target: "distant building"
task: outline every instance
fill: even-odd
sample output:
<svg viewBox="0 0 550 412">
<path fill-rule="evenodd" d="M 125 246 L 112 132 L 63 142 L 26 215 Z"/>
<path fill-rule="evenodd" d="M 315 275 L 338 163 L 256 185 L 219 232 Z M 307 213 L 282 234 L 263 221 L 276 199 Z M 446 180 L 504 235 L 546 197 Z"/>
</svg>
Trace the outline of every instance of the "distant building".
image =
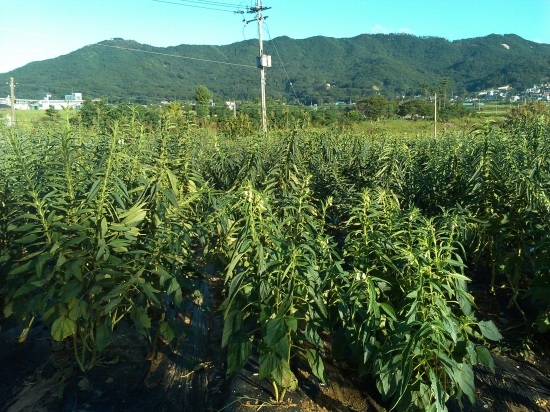
<svg viewBox="0 0 550 412">
<path fill-rule="evenodd" d="M 65 96 L 64 100 L 75 101 L 83 101 L 81 93 L 73 93 L 69 95 L 65 95 Z"/>
<path fill-rule="evenodd" d="M 69 107 L 72 109 L 80 109 L 82 105 L 83 101 L 81 93 L 73 93 L 70 95 L 65 95 L 65 100 L 57 100 L 51 99 L 51 95 L 47 94 L 45 98 L 38 101 L 35 108 L 39 110 L 46 110 L 52 107 L 57 110 L 60 110 L 64 108 Z"/>
</svg>

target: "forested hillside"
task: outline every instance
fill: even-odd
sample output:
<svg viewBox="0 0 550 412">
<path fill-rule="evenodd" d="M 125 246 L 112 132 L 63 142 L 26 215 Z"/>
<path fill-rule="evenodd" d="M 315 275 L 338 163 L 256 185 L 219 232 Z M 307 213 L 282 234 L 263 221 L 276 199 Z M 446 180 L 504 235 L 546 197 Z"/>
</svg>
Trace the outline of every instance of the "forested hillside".
<svg viewBox="0 0 550 412">
<path fill-rule="evenodd" d="M 433 37 L 423 38 L 405 34 L 366 34 L 351 38 L 336 39 L 319 36 L 301 40 L 280 37 L 265 43 L 265 51 L 273 56 L 273 67 L 267 71 L 267 94 L 273 98 L 291 101 L 295 98 L 290 82 L 299 100 L 316 103 L 355 100 L 373 93 L 375 87 L 390 98 L 398 94 L 422 94 L 428 87 L 419 84 L 438 85 L 442 79 L 449 78 L 448 90 L 458 94 L 508 84 L 519 90 L 550 79 L 550 45 L 527 41 L 516 35 L 490 35 L 485 37 L 453 41 Z M 22 98 L 43 98 L 48 91 L 55 98 L 61 98 L 72 91 L 82 92 L 86 98 L 107 97 L 111 101 L 124 101 L 150 103 L 162 100 L 191 99 L 198 85 L 205 83 L 217 98 L 251 100 L 259 95 L 259 75 L 255 67 L 245 67 L 167 56 L 175 55 L 222 62 L 254 66 L 258 47 L 256 40 L 248 40 L 223 46 L 185 45 L 163 48 L 158 48 L 128 40 L 108 40 L 98 44 L 90 45 L 58 58 L 29 64 L 6 74 L 15 77 L 18 84 L 18 95 Z M 290 78 L 289 82 L 281 63 L 281 59 Z"/>
</svg>

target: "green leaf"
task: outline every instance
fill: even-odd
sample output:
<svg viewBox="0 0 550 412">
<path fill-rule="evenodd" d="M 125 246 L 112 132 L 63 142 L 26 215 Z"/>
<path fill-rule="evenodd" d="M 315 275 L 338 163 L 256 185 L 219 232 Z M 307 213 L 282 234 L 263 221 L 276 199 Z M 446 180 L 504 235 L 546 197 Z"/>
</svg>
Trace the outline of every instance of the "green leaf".
<svg viewBox="0 0 550 412">
<path fill-rule="evenodd" d="M 292 372 L 288 363 L 284 361 L 279 362 L 276 368 L 272 371 L 272 376 L 277 383 L 284 388 L 291 390 L 297 389 L 298 382 L 295 376 Z"/>
<path fill-rule="evenodd" d="M 175 337 L 175 334 L 170 325 L 168 322 L 161 322 L 159 327 L 160 333 L 168 342 L 172 341 Z"/>
<path fill-rule="evenodd" d="M 307 338 L 309 342 L 319 347 L 322 347 L 322 341 L 317 331 L 318 326 L 311 322 L 306 323 L 305 333 Z"/>
<path fill-rule="evenodd" d="M 14 275 L 20 274 L 26 272 L 31 268 L 32 268 L 35 263 L 34 261 L 30 260 L 21 265 L 17 266 L 9 272 L 9 277 L 13 279 Z"/>
<path fill-rule="evenodd" d="M 64 243 L 63 242 L 62 248 L 63 246 L 63 250 L 66 250 L 72 246 L 76 245 L 85 240 L 89 238 L 86 236 L 78 236 L 80 237 L 73 238 Z"/>
<path fill-rule="evenodd" d="M 181 290 L 181 287 L 179 283 L 176 278 L 172 278 L 170 282 L 167 290 L 167 294 L 169 294 L 169 295 L 176 291 Z"/>
<path fill-rule="evenodd" d="M 153 288 L 151 284 L 147 283 L 142 283 L 138 286 L 144 291 L 148 298 L 158 305 L 160 305 L 160 303 L 158 299 L 155 295 L 155 293 L 159 293 L 160 291 Z"/>
<path fill-rule="evenodd" d="M 495 324 L 491 321 L 490 320 L 488 321 L 482 321 L 478 323 L 478 325 L 481 331 L 482 335 L 486 338 L 494 341 L 498 341 L 502 339 L 503 338 Z"/>
<path fill-rule="evenodd" d="M 445 407 L 445 403 L 447 395 L 443 389 L 440 382 L 437 378 L 433 369 L 429 369 L 429 374 L 431 385 L 432 390 L 434 394 L 436 402 L 436 412 L 446 412 L 447 408 Z"/>
<path fill-rule="evenodd" d="M 289 358 L 290 348 L 291 343 L 290 338 L 288 335 L 284 335 L 280 340 L 270 347 L 276 354 L 278 354 L 281 359 L 287 359 Z"/>
<path fill-rule="evenodd" d="M 141 208 L 142 205 L 138 205 L 136 206 L 135 206 L 131 209 L 130 210 L 128 214 L 123 221 L 122 224 L 128 227 L 134 227 L 136 226 L 146 217 L 147 211 L 142 209 Z"/>
<path fill-rule="evenodd" d="M 222 347 L 226 347 L 230 341 L 232 336 L 236 334 L 241 331 L 242 325 L 242 311 L 237 309 L 229 312 L 225 317 L 223 333 L 222 340 Z"/>
<path fill-rule="evenodd" d="M 114 298 L 124 294 L 129 288 L 137 282 L 136 278 L 133 277 L 118 285 L 102 298 L 102 301 L 108 301 Z"/>
<path fill-rule="evenodd" d="M 127 232 L 129 229 L 129 227 L 122 225 L 111 225 L 109 228 L 109 230 L 114 231 L 123 232 Z"/>
<path fill-rule="evenodd" d="M 228 295 L 228 299 L 231 300 L 233 299 L 235 294 L 240 288 L 240 284 L 246 272 L 242 272 L 232 278 L 231 280 L 230 287 Z"/>
<path fill-rule="evenodd" d="M 89 202 L 94 198 L 97 193 L 99 189 L 99 186 L 101 179 L 97 179 L 93 184 L 88 195 L 87 200 Z"/>
<path fill-rule="evenodd" d="M 229 376 L 239 371 L 246 363 L 252 351 L 252 343 L 243 336 L 240 342 L 229 343 L 228 348 L 228 365 L 226 374 Z"/>
<path fill-rule="evenodd" d="M 269 346 L 273 346 L 276 344 L 286 335 L 287 331 L 284 317 L 279 317 L 274 319 L 269 320 L 267 325 L 266 332 L 266 344 Z"/>
<path fill-rule="evenodd" d="M 462 363 L 457 367 L 453 367 L 453 375 L 455 380 L 463 392 L 468 398 L 473 405 L 475 402 L 475 395 L 474 376 L 472 367 L 470 364 Z"/>
<path fill-rule="evenodd" d="M 13 314 L 14 312 L 14 307 L 13 309 L 14 304 L 13 300 L 5 305 L 4 310 L 3 312 L 5 317 L 7 318 Z"/>
<path fill-rule="evenodd" d="M 40 286 L 37 286 L 35 282 L 38 278 L 33 276 L 28 282 L 24 284 L 17 290 L 13 296 L 14 299 L 18 297 L 26 294 L 34 290 Z"/>
<path fill-rule="evenodd" d="M 175 208 L 180 209 L 177 199 L 173 192 L 170 190 L 164 189 L 163 192 L 163 194 L 168 200 Z"/>
<path fill-rule="evenodd" d="M 277 366 L 280 361 L 273 353 L 269 352 L 269 353 L 260 354 L 259 361 L 260 366 L 259 371 L 259 378 L 260 380 L 268 377 Z"/>
<path fill-rule="evenodd" d="M 130 312 L 131 318 L 134 322 L 136 329 L 140 334 L 145 335 L 147 334 L 147 330 L 151 328 L 151 322 L 149 318 L 145 309 L 141 307 L 134 306 Z"/>
<path fill-rule="evenodd" d="M 323 301 L 319 296 L 313 289 L 314 288 L 309 287 L 308 289 L 310 295 L 313 299 L 316 304 L 320 314 L 325 317 L 327 316 L 327 312 L 326 307 Z"/>
<path fill-rule="evenodd" d="M 34 223 L 27 223 L 27 224 L 14 228 L 8 228 L 8 230 L 16 232 L 25 232 L 30 230 L 36 227 L 36 224 Z"/>
<path fill-rule="evenodd" d="M 479 362 L 484 365 L 488 366 L 493 373 L 495 373 L 494 362 L 492 357 L 488 349 L 482 346 L 476 346 L 477 357 Z"/>
<path fill-rule="evenodd" d="M 52 326 L 51 334 L 53 338 L 57 341 L 63 341 L 66 337 L 71 336 L 76 332 L 76 325 L 75 321 L 63 315 L 55 320 Z"/>
<path fill-rule="evenodd" d="M 179 187 L 178 180 L 174 173 L 171 170 L 167 169 L 167 175 L 168 175 L 172 190 L 174 193 L 178 193 Z"/>
<path fill-rule="evenodd" d="M 550 314 L 548 313 L 539 313 L 539 314 L 536 321 L 537 326 L 540 333 L 544 333 L 550 330 Z"/>
<path fill-rule="evenodd" d="M 49 258 L 49 254 L 47 253 L 43 253 L 37 257 L 36 262 L 36 268 L 35 266 L 37 276 L 40 277 L 42 276 L 42 271 L 44 267 L 44 266 Z"/>
<path fill-rule="evenodd" d="M 87 319 L 88 315 L 87 310 L 88 310 L 88 306 L 86 302 L 79 299 L 75 299 L 73 302 L 69 312 L 69 317 L 74 320 L 76 321 L 77 320 L 81 317 L 85 319 Z"/>
<path fill-rule="evenodd" d="M 102 323 L 100 327 L 98 329 L 96 334 L 95 341 L 96 347 L 99 352 L 103 351 L 110 343 L 112 339 L 112 330 L 104 323 Z"/>
<path fill-rule="evenodd" d="M 72 280 L 65 285 L 62 290 L 63 291 L 61 296 L 60 297 L 61 301 L 65 303 L 69 302 L 72 299 L 79 295 L 82 290 L 82 283 L 76 280 Z"/>
<path fill-rule="evenodd" d="M 268 281 L 264 279 L 263 278 L 260 282 L 260 288 L 259 286 L 260 294 L 260 299 L 261 301 L 265 301 L 268 297 L 272 291 L 271 287 Z"/>
<path fill-rule="evenodd" d="M 297 320 L 295 317 L 291 316 L 286 316 L 285 319 L 284 317 L 286 325 L 293 331 L 296 332 L 297 330 L 297 324 L 298 326 Z"/>
<path fill-rule="evenodd" d="M 395 312 L 392 306 L 388 303 L 380 303 L 379 305 L 382 310 L 391 318 L 394 320 L 397 320 Z"/>
<path fill-rule="evenodd" d="M 34 242 L 35 241 L 40 237 L 35 234 L 31 234 L 15 241 L 15 243 L 25 244 Z"/>
<path fill-rule="evenodd" d="M 318 378 L 324 383 L 326 383 L 326 377 L 325 373 L 324 366 L 322 359 L 318 352 L 314 349 L 307 349 L 306 356 L 311 369 L 317 378 Z"/>
<path fill-rule="evenodd" d="M 99 248 L 95 258 L 96 261 L 98 261 L 104 253 L 106 248 L 105 239 L 101 238 L 98 242 L 98 244 Z"/>
<path fill-rule="evenodd" d="M 103 315 L 107 315 L 116 307 L 117 307 L 122 300 L 122 297 L 120 297 L 113 299 L 109 300 L 107 304 L 103 307 L 101 312 Z"/>
<path fill-rule="evenodd" d="M 456 290 L 456 294 L 458 302 L 463 313 L 467 316 L 469 316 L 472 312 L 472 308 L 473 298 L 467 291 L 461 290 Z"/>
<path fill-rule="evenodd" d="M 103 217 L 101 221 L 101 237 L 104 238 L 107 233 L 108 229 L 108 225 L 106 219 Z"/>
</svg>

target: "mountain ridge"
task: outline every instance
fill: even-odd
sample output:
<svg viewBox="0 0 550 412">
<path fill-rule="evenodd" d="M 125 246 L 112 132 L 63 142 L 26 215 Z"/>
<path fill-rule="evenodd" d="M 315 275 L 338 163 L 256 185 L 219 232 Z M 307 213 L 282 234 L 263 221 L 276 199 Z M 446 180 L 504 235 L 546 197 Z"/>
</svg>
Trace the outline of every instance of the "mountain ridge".
<svg viewBox="0 0 550 412">
<path fill-rule="evenodd" d="M 488 36 L 451 41 L 437 37 L 419 37 L 407 34 L 363 34 L 349 38 L 338 38 L 318 36 L 298 40 L 283 36 L 264 42 L 264 51 L 272 55 L 273 67 L 267 70 L 267 95 L 273 98 L 293 101 L 295 91 L 300 101 L 318 103 L 359 99 L 373 93 L 375 87 L 387 96 L 423 93 L 422 82 L 436 87 L 445 78 L 449 78 L 448 90 L 461 93 L 510 84 L 519 90 L 550 79 L 550 45 L 532 42 L 513 34 Z M 4 74 L 14 77 L 19 84 L 17 93 L 20 98 L 38 99 L 49 93 L 55 98 L 61 98 L 72 91 L 82 92 L 85 98 L 107 98 L 111 101 L 127 101 L 141 103 L 151 103 L 163 100 L 191 100 L 198 85 L 206 85 L 218 99 L 252 100 L 259 95 L 259 73 L 254 67 L 258 46 L 257 40 L 251 39 L 226 45 L 191 45 L 183 44 L 162 48 L 136 42 L 132 40 L 114 39 L 85 46 L 68 54 L 44 61 L 33 62 Z M 202 60 L 219 61 L 233 65 L 220 64 Z M 168 55 L 181 55 L 189 58 L 179 58 Z M 130 48 L 140 51 L 124 50 Z"/>
</svg>

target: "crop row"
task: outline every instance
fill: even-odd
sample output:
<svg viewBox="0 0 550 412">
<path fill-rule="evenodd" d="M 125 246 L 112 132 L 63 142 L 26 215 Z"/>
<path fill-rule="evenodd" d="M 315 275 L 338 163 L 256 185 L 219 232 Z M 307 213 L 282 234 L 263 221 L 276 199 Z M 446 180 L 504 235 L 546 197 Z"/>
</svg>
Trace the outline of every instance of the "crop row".
<svg viewBox="0 0 550 412">
<path fill-rule="evenodd" d="M 109 345 L 117 322 L 129 321 L 155 345 L 160 335 L 168 341 L 187 331 L 167 307 L 179 307 L 184 298 L 201 302 L 197 286 L 200 260 L 214 261 L 225 275 L 225 300 L 221 308 L 225 320 L 222 345 L 228 349 L 228 376 L 239 370 L 254 350 L 260 357 L 260 377 L 272 381 L 276 402 L 298 384 L 291 367 L 293 357 L 306 359 L 317 378 L 325 380 L 323 359 L 327 356 L 350 363 L 361 373 L 375 376 L 379 392 L 399 411 L 414 405 L 421 410 L 445 410 L 448 398 L 474 400 L 473 364 L 494 365 L 485 344 L 502 338 L 492 321 L 477 319 L 474 300 L 467 287 L 472 276 L 485 280 L 493 290 L 500 285 L 512 289 L 511 303 L 522 309 L 517 300 L 527 292 L 538 309 L 537 318 L 525 318 L 541 334 L 549 328 L 548 197 L 550 138 L 547 116 L 522 113 L 500 129 L 487 124 L 471 132 L 460 132 L 439 137 L 406 137 L 298 129 L 272 133 L 265 139 L 257 135 L 225 137 L 208 131 L 177 127 L 169 113 L 162 115 L 154 132 L 135 121 L 115 122 L 100 130 L 82 128 L 67 122 L 24 128 L 0 129 L 0 292 L 4 298 L 4 316 L 16 316 L 29 329 L 37 319 L 51 326 L 54 339 L 71 341 L 78 366 L 84 371 L 94 366 L 101 351 Z M 332 354 L 325 353 L 322 337 L 332 341 Z"/>
</svg>

